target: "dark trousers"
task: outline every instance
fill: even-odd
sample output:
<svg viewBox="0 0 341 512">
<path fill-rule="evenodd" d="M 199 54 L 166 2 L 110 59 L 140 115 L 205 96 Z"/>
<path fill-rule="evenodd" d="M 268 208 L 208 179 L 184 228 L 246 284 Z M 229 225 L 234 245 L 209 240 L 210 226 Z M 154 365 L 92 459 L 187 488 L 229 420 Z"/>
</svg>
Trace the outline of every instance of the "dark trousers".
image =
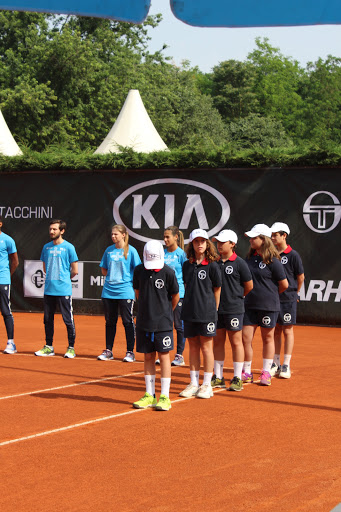
<svg viewBox="0 0 341 512">
<path fill-rule="evenodd" d="M 0 308 L 4 321 L 8 339 L 14 339 L 14 321 L 13 316 L 11 311 L 10 296 L 10 284 L 6 285 L 0 284 Z"/>
<path fill-rule="evenodd" d="M 133 319 L 133 310 L 134 302 L 133 300 L 119 299 L 115 299 L 101 298 L 104 306 L 105 321 L 106 349 L 112 351 L 113 346 L 116 333 L 116 327 L 118 319 L 118 308 L 120 311 L 122 321 L 125 331 L 127 347 L 127 351 L 134 352 L 135 340 L 135 325 Z"/>
<path fill-rule="evenodd" d="M 52 346 L 53 342 L 54 328 L 54 317 L 57 305 L 58 303 L 62 317 L 67 329 L 68 343 L 70 347 L 74 347 L 75 341 L 75 327 L 73 315 L 72 300 L 71 296 L 63 297 L 65 296 L 60 296 L 44 295 L 44 319 L 45 331 L 46 345 Z"/>
<path fill-rule="evenodd" d="M 186 338 L 184 338 L 184 325 L 182 320 L 181 319 L 181 314 L 183 298 L 182 300 L 181 298 L 175 309 L 173 313 L 174 319 L 174 325 L 177 335 L 177 348 L 176 353 L 180 355 L 182 355 L 184 350 Z"/>
</svg>

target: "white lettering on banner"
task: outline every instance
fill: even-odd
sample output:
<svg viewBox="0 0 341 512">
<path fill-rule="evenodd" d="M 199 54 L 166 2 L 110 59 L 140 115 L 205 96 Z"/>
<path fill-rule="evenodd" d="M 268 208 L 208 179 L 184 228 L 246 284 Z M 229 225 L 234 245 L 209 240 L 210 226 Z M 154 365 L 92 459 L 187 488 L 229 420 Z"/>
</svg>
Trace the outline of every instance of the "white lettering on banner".
<svg viewBox="0 0 341 512">
<path fill-rule="evenodd" d="M 90 286 L 103 286 L 104 284 L 105 276 L 90 276 Z"/>
<path fill-rule="evenodd" d="M 230 216 L 230 207 L 228 202 L 224 196 L 214 188 L 200 182 L 186 179 L 168 178 L 162 178 L 139 183 L 127 189 L 115 199 L 113 206 L 113 216 L 116 223 L 125 225 L 129 234 L 133 237 L 143 242 L 147 242 L 150 238 L 135 232 L 134 230 L 142 229 L 142 217 L 150 229 L 161 230 L 177 222 L 174 215 L 180 210 L 177 206 L 177 197 L 182 199 L 181 204 L 184 204 L 183 196 L 185 190 L 186 204 L 182 213 L 179 214 L 179 224 L 180 229 L 187 229 L 193 216 L 196 216 L 195 226 L 208 231 L 208 236 L 215 234 L 225 226 Z M 211 227 L 209 226 L 202 198 L 200 193 L 187 193 L 188 187 L 200 189 L 205 193 L 210 195 L 210 205 L 212 200 L 212 195 L 214 201 L 219 204 L 221 211 L 220 218 L 217 224 Z M 158 186 L 166 187 L 171 185 L 180 185 L 178 194 L 164 194 L 150 193 L 143 202 L 143 195 L 134 192 L 147 188 L 150 192 Z M 157 200 L 164 199 L 164 226 L 160 226 L 152 214 L 151 210 Z M 130 229 L 128 219 L 122 220 L 120 210 L 122 204 L 128 197 L 132 197 L 132 206 L 133 210 Z M 163 239 L 163 233 L 158 235 Z M 190 242 L 186 238 L 185 243 Z M 126 209 L 130 212 L 130 207 Z"/>
<path fill-rule="evenodd" d="M 53 213 L 52 206 L 42 207 L 44 206 L 0 206 L 0 214 L 3 218 L 22 219 L 29 219 L 34 218 L 41 219 L 46 218 L 48 219 L 53 217 Z"/>
<path fill-rule="evenodd" d="M 303 218 L 308 227 L 313 231 L 319 233 L 326 233 L 333 230 L 339 223 L 341 218 L 341 207 L 339 199 L 333 194 L 327 191 L 317 191 L 309 196 L 303 206 Z M 332 199 L 333 204 L 311 204 L 312 199 L 316 196 L 324 194 Z M 333 215 L 333 220 L 331 226 L 327 227 L 327 220 L 331 215 Z M 317 226 L 312 225 L 312 220 L 317 221 Z"/>
<path fill-rule="evenodd" d="M 299 293 L 300 301 L 311 301 L 314 296 L 317 302 L 327 302 L 332 301 L 337 302 L 341 302 L 341 281 L 334 287 L 334 281 L 330 280 L 326 281 L 322 280 L 311 280 L 307 287 L 307 291 L 305 291 L 305 286 L 303 285 Z M 334 298 L 330 296 L 334 294 Z"/>
</svg>

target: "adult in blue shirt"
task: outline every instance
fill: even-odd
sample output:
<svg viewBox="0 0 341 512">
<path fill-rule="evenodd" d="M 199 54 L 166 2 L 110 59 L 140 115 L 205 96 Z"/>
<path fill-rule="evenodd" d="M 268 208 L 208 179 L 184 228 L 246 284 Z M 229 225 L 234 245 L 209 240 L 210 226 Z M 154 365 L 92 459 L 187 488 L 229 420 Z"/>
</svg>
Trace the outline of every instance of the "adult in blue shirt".
<svg viewBox="0 0 341 512">
<path fill-rule="evenodd" d="M 0 309 L 4 320 L 8 341 L 4 353 L 9 354 L 13 354 L 17 352 L 16 346 L 14 343 L 14 321 L 10 305 L 11 276 L 19 265 L 16 245 L 13 239 L 2 231 L 3 220 L 0 215 Z"/>
<path fill-rule="evenodd" d="M 133 276 L 135 267 L 141 263 L 140 258 L 135 248 L 129 245 L 129 236 L 125 225 L 113 225 L 111 233 L 111 237 L 114 244 L 108 247 L 105 251 L 100 264 L 102 275 L 106 277 L 102 293 L 102 300 L 104 308 L 106 327 L 105 326 L 106 344 L 106 349 L 98 357 L 99 360 L 113 360 L 113 346 L 116 333 L 116 327 L 118 319 L 118 311 L 120 308 L 120 313 L 125 331 L 127 347 L 126 355 L 123 359 L 124 362 L 135 362 L 134 352 L 135 340 L 135 326 L 133 318 L 133 312 L 135 293 L 133 286 Z"/>
<path fill-rule="evenodd" d="M 51 221 L 49 228 L 50 242 L 44 245 L 40 258 L 43 262 L 43 268 L 46 275 L 45 279 L 44 298 L 44 319 L 46 344 L 42 349 L 35 352 L 35 356 L 41 356 L 46 357 L 55 355 L 53 346 L 54 324 L 54 317 L 57 304 L 59 305 L 63 320 L 66 326 L 68 339 L 68 349 L 63 357 L 72 358 L 76 356 L 74 348 L 75 340 L 75 329 L 72 304 L 72 285 L 71 281 L 78 273 L 78 259 L 75 248 L 72 244 L 63 239 L 66 228 L 66 222 L 59 219 L 55 219 Z"/>
<path fill-rule="evenodd" d="M 182 366 L 185 364 L 183 354 L 186 338 L 184 338 L 184 327 L 183 322 L 181 319 L 181 313 L 185 290 L 182 271 L 182 265 L 188 259 L 184 250 L 184 237 L 182 231 L 176 226 L 168 226 L 164 232 L 164 241 L 165 245 L 164 252 L 164 262 L 174 270 L 178 282 L 180 299 L 173 313 L 174 315 L 174 325 L 177 335 L 177 348 L 175 356 L 171 366 Z"/>
</svg>

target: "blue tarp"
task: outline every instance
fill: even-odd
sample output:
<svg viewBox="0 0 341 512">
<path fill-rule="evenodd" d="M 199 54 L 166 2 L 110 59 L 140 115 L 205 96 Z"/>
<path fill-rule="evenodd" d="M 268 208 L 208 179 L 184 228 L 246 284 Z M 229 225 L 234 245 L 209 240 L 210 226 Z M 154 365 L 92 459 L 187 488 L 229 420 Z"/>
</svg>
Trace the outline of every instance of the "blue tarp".
<svg viewBox="0 0 341 512">
<path fill-rule="evenodd" d="M 148 15 L 149 9 L 151 4 L 151 0 L 6 0 L 4 4 L 0 1 L 0 9 L 5 10 L 11 10 L 28 11 L 52 13 L 69 14 L 74 14 L 83 16 L 107 18 L 113 19 L 118 21 L 122 21 L 136 23 L 142 23 Z"/>
<path fill-rule="evenodd" d="M 178 19 L 192 26 L 207 27 L 246 27 L 269 26 L 286 26 L 328 24 L 341 24 L 341 0 L 224 0 L 170 0 L 172 11 Z"/>
</svg>

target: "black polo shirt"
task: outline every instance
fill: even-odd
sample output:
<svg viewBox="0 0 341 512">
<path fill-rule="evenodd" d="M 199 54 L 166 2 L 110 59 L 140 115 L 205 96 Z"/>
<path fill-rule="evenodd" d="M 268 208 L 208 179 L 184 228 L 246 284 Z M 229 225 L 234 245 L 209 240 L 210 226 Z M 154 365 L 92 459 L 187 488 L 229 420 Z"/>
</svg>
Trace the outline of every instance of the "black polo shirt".
<svg viewBox="0 0 341 512">
<path fill-rule="evenodd" d="M 221 271 L 222 277 L 222 286 L 218 314 L 242 314 L 244 311 L 244 283 L 252 280 L 251 272 L 246 262 L 235 253 L 233 253 L 229 259 L 225 261 L 220 260 L 217 262 Z"/>
<path fill-rule="evenodd" d="M 141 264 L 135 267 L 133 278 L 133 285 L 134 289 L 139 291 L 138 310 L 136 324 L 139 329 L 149 332 L 155 332 L 173 330 L 173 324 L 172 296 L 179 292 L 179 286 L 173 269 L 166 265 L 159 271 L 145 269 L 144 265 Z"/>
<path fill-rule="evenodd" d="M 216 261 L 210 263 L 205 260 L 199 264 L 185 261 L 182 268 L 183 272 L 183 277 L 185 285 L 185 294 L 183 302 L 181 317 L 184 321 L 191 322 L 197 322 L 204 323 L 217 321 L 217 312 L 215 299 L 213 289 L 221 287 L 222 281 L 220 269 Z"/>
<path fill-rule="evenodd" d="M 286 279 L 286 276 L 281 263 L 277 258 L 273 259 L 272 263 L 268 264 L 264 264 L 260 255 L 254 254 L 248 259 L 245 260 L 251 272 L 253 283 L 253 288 L 250 293 L 246 296 L 244 302 L 245 308 L 266 311 L 280 311 L 280 306 L 278 284 L 279 281 Z"/>
<path fill-rule="evenodd" d="M 280 254 L 281 258 L 281 262 L 287 278 L 288 280 L 289 286 L 287 290 L 280 294 L 280 302 L 293 302 L 297 301 L 298 296 L 297 291 L 297 276 L 304 273 L 304 270 L 301 258 L 297 251 L 293 250 L 289 244 L 286 249 Z"/>
</svg>

